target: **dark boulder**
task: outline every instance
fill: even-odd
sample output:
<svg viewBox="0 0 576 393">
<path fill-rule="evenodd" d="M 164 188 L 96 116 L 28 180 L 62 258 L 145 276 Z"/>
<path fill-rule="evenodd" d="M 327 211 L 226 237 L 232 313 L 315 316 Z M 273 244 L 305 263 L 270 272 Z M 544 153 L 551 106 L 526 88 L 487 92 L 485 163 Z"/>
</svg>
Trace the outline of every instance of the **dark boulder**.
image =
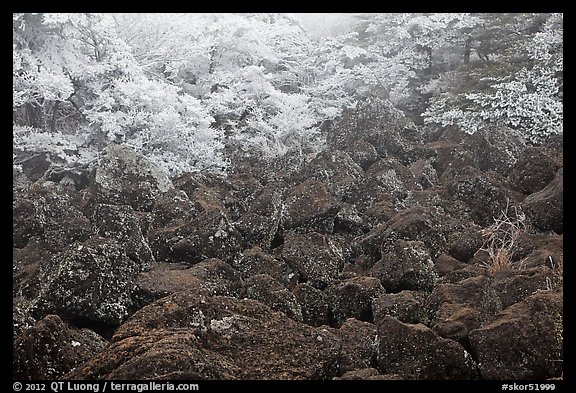
<svg viewBox="0 0 576 393">
<path fill-rule="evenodd" d="M 161 262 L 153 265 L 149 270 L 142 272 L 137 276 L 135 289 L 133 295 L 136 308 L 140 308 L 156 300 L 180 291 L 202 291 L 202 281 L 190 270 L 188 266 L 172 263 Z"/>
<path fill-rule="evenodd" d="M 281 255 L 283 260 L 290 266 L 298 272 L 302 280 L 309 283 L 313 286 L 323 289 L 327 285 L 335 280 L 342 269 L 344 262 L 341 251 L 337 245 L 332 242 L 330 238 L 324 235 L 314 232 L 303 234 L 295 232 L 286 232 L 284 235 L 284 244 Z"/>
<path fill-rule="evenodd" d="M 522 209 L 526 212 L 529 222 L 541 231 L 553 231 L 559 234 L 563 233 L 563 167 L 556 174 L 554 178 L 546 187 L 539 191 L 528 196 L 522 203 Z"/>
<path fill-rule="evenodd" d="M 454 170 L 452 180 L 445 181 L 442 198 L 447 211 L 454 216 L 465 220 L 467 215 L 477 224 L 481 226 L 488 226 L 493 223 L 495 217 L 499 217 L 506 208 L 510 205 L 518 206 L 525 197 L 515 189 L 503 176 L 491 171 L 484 172 L 469 166 Z M 458 200 L 465 205 L 465 210 L 458 206 Z"/>
<path fill-rule="evenodd" d="M 327 296 L 325 292 L 312 286 L 307 283 L 299 283 L 294 287 L 292 291 L 301 307 L 303 322 L 309 325 L 317 327 L 323 325 L 330 325 L 330 308 L 328 302 Z"/>
<path fill-rule="evenodd" d="M 376 368 L 366 368 L 364 369 L 358 369 L 346 372 L 340 377 L 334 378 L 334 380 L 403 380 L 400 376 L 396 374 L 391 374 L 381 375 Z"/>
<path fill-rule="evenodd" d="M 475 254 L 483 245 L 484 240 L 481 229 L 479 226 L 473 223 L 463 223 L 455 227 L 454 230 L 450 230 L 447 235 L 447 254 L 462 262 L 468 262 L 473 258 Z"/>
<path fill-rule="evenodd" d="M 371 323 L 360 321 L 351 317 L 345 321 L 342 325 L 335 333 L 340 339 L 342 344 L 340 364 L 340 372 L 343 373 L 354 370 L 372 367 L 375 363 L 376 357 L 376 352 L 377 330 L 375 325 Z"/>
<path fill-rule="evenodd" d="M 366 172 L 366 179 L 358 185 L 357 189 L 346 201 L 354 204 L 360 212 L 364 212 L 376 203 L 384 200 L 391 202 L 393 207 L 397 210 L 402 206 L 402 201 L 406 199 L 412 190 L 417 190 L 421 189 L 410 169 L 401 163 L 398 159 L 392 157 L 388 157 L 380 160 L 372 165 Z"/>
<path fill-rule="evenodd" d="M 384 253 L 393 251 L 396 240 L 421 241 L 428 248 L 430 256 L 434 258 L 442 252 L 447 252 L 448 246 L 448 238 L 452 233 L 463 230 L 466 225 L 448 215 L 440 208 L 414 206 L 400 211 L 394 215 L 386 222 L 378 225 L 365 235 L 356 239 L 353 243 L 359 252 L 367 256 L 373 263 L 382 258 Z"/>
<path fill-rule="evenodd" d="M 468 265 L 462 262 L 457 259 L 447 254 L 441 254 L 434 260 L 435 269 L 440 277 L 447 275 L 447 274 L 464 268 Z"/>
<path fill-rule="evenodd" d="M 239 219 L 236 223 L 237 227 L 244 239 L 245 247 L 258 246 L 264 249 L 270 249 L 276 236 L 277 236 L 281 222 L 284 205 L 283 196 L 284 191 L 279 184 L 272 184 L 264 187 L 254 195 L 247 210 Z"/>
<path fill-rule="evenodd" d="M 346 199 L 352 194 L 364 177 L 364 172 L 360 166 L 344 151 L 335 149 L 328 149 L 317 154 L 307 163 L 303 167 L 296 175 L 292 176 L 291 181 L 298 183 L 302 183 L 311 179 L 321 182 L 326 185 L 327 191 L 339 201 Z"/>
<path fill-rule="evenodd" d="M 217 295 L 238 297 L 243 295 L 243 284 L 239 273 L 229 265 L 217 259 L 207 259 L 191 267 L 184 265 L 172 263 L 157 263 L 149 270 L 138 275 L 135 289 L 133 296 L 137 309 L 160 298 L 182 291 L 192 291 L 212 296 Z"/>
<path fill-rule="evenodd" d="M 438 176 L 433 164 L 435 159 L 419 159 L 411 163 L 408 167 L 413 175 L 416 182 L 423 189 L 427 189 L 435 186 L 438 182 Z"/>
<path fill-rule="evenodd" d="M 362 139 L 358 139 L 351 144 L 345 147 L 344 150 L 354 162 L 360 166 L 365 172 L 369 167 L 379 159 L 379 155 L 373 145 L 366 141 Z"/>
<path fill-rule="evenodd" d="M 480 326 L 482 319 L 481 313 L 475 308 L 465 304 L 449 303 L 443 304 L 432 322 L 433 323 L 432 330 L 440 336 L 446 338 L 459 341 L 466 338 L 472 330 L 477 328 Z"/>
<path fill-rule="evenodd" d="M 139 310 L 117 330 L 107 348 L 65 377 L 71 379 L 155 379 L 159 378 L 228 379 L 332 379 L 338 373 L 338 358 L 341 346 L 338 338 L 326 329 L 312 327 L 295 321 L 280 312 L 276 312 L 254 300 L 216 296 L 208 297 L 192 292 L 180 292 L 159 300 Z"/>
<path fill-rule="evenodd" d="M 523 135 L 519 132 L 508 127 L 496 126 L 486 126 L 471 135 L 466 135 L 466 142 L 465 146 L 472 150 L 478 163 L 478 168 L 482 171 L 494 171 L 505 176 L 510 167 L 516 163 L 522 152 L 526 148 Z"/>
<path fill-rule="evenodd" d="M 524 252 L 518 257 L 522 258 L 517 262 L 524 268 L 531 268 L 541 266 L 548 266 L 553 272 L 562 274 L 563 268 L 563 235 L 552 234 L 548 233 L 530 233 L 526 232 L 518 238 L 518 248 Z"/>
<path fill-rule="evenodd" d="M 354 205 L 361 214 L 362 220 L 367 223 L 368 227 L 366 232 L 370 231 L 380 224 L 384 224 L 397 214 L 403 208 L 394 197 L 392 194 L 385 194 L 374 197 L 369 194 L 365 196 L 364 202 L 358 201 Z M 364 210 L 361 209 L 363 205 Z"/>
<path fill-rule="evenodd" d="M 12 285 L 13 297 L 22 296 L 28 299 L 34 298 L 38 292 L 40 283 L 38 277 L 41 265 L 49 262 L 54 253 L 47 250 L 39 243 L 38 238 L 32 238 L 24 248 L 13 248 L 12 277 Z"/>
<path fill-rule="evenodd" d="M 150 226 L 149 230 L 157 230 L 163 228 L 180 226 L 193 219 L 197 213 L 197 210 L 186 192 L 178 189 L 170 189 L 158 197 L 150 216 Z"/>
<path fill-rule="evenodd" d="M 334 234 L 338 233 L 345 235 L 350 235 L 353 237 L 361 235 L 369 231 L 370 227 L 361 216 L 353 204 L 342 203 L 340 211 L 336 215 L 334 223 Z M 348 242 L 346 243 L 351 243 L 351 238 Z"/>
<path fill-rule="evenodd" d="M 70 320 L 78 320 L 113 325 L 117 325 L 127 316 L 132 303 L 131 296 L 139 269 L 138 264 L 126 256 L 124 249 L 117 241 L 96 236 L 83 243 L 76 242 L 63 251 L 53 256 L 51 260 L 42 262 L 39 273 L 39 289 L 34 302 L 34 315 L 38 318 L 53 313 Z"/>
<path fill-rule="evenodd" d="M 21 297 L 17 296 L 13 296 L 12 306 L 13 324 L 12 339 L 15 343 L 16 338 L 23 332 L 35 325 L 36 321 L 30 314 L 28 307 L 28 303 Z"/>
<path fill-rule="evenodd" d="M 454 379 L 477 379 L 476 365 L 470 354 L 458 343 L 452 340 L 440 337 L 432 330 L 421 324 L 406 324 L 390 316 L 386 316 L 377 324 L 378 342 L 378 354 L 377 359 L 379 371 L 383 374 L 397 374 L 406 379 L 416 379 L 420 380 L 427 379 L 437 380 Z"/>
<path fill-rule="evenodd" d="M 437 152 L 436 165 L 439 175 L 444 173 L 449 169 L 467 166 L 472 166 L 482 171 L 493 171 L 505 176 L 511 166 L 515 164 L 525 147 L 524 139 L 520 133 L 507 127 L 495 126 L 487 126 L 471 134 L 453 127 L 446 128 L 438 140 L 428 145 Z"/>
<path fill-rule="evenodd" d="M 446 174 L 450 174 L 454 169 L 469 166 L 475 166 L 475 160 L 472 152 L 460 143 L 445 139 L 439 139 L 439 140 L 428 143 L 427 146 L 435 151 L 436 155 L 433 166 L 439 180 Z"/>
<path fill-rule="evenodd" d="M 245 295 L 246 298 L 256 300 L 270 307 L 271 309 L 282 312 L 292 319 L 301 322 L 303 321 L 302 309 L 295 296 L 295 295 L 270 276 L 266 274 L 260 274 L 248 278 L 244 281 Z"/>
<path fill-rule="evenodd" d="M 438 276 L 434 268 L 434 264 L 429 250 L 423 242 L 419 241 L 408 241 L 401 239 L 397 239 L 390 250 L 385 251 L 381 258 L 371 268 L 370 273 L 373 277 L 377 277 L 387 291 L 393 292 L 397 292 L 404 289 L 411 290 L 431 290 L 436 284 Z"/>
<path fill-rule="evenodd" d="M 335 216 L 339 210 L 339 204 L 332 196 L 324 183 L 313 179 L 309 179 L 288 190 L 285 199 L 285 210 L 282 219 L 281 224 L 283 228 L 288 229 L 298 228 L 305 231 L 314 231 L 322 233 L 331 233 L 333 229 Z"/>
<path fill-rule="evenodd" d="M 425 296 L 423 292 L 404 290 L 397 293 L 389 293 L 381 295 L 372 301 L 372 307 L 373 321 L 376 324 L 386 316 L 394 317 L 402 322 L 414 324 L 419 323 L 426 324 L 428 320 L 424 307 Z"/>
<path fill-rule="evenodd" d="M 196 264 L 190 268 L 190 273 L 196 277 L 201 281 L 201 287 L 206 290 L 212 295 L 216 295 L 236 297 L 243 295 L 243 285 L 241 275 L 238 271 L 228 264 L 221 260 L 216 258 L 210 258 Z"/>
<path fill-rule="evenodd" d="M 471 330 L 475 329 L 502 309 L 500 298 L 492 286 L 489 278 L 485 276 L 474 276 L 455 283 L 443 283 L 436 286 L 425 301 L 425 310 L 430 319 L 429 323 L 438 334 L 444 337 L 458 340 L 468 336 Z"/>
<path fill-rule="evenodd" d="M 103 350 L 107 343 L 104 339 L 90 329 L 79 329 L 72 327 L 56 315 L 47 315 L 33 326 L 21 332 L 13 342 L 13 380 L 57 380 L 64 374 L 79 366 Z"/>
<path fill-rule="evenodd" d="M 156 330 L 145 335 L 132 337 L 110 344 L 106 349 L 61 378 L 67 380 L 120 380 L 125 381 L 134 380 L 231 380 L 236 379 L 240 369 L 231 358 L 202 348 L 199 338 L 192 332 Z"/>
<path fill-rule="evenodd" d="M 217 202 L 221 207 L 225 211 L 232 221 L 236 221 L 248 209 L 248 203 L 252 198 L 253 194 L 261 189 L 261 183 L 249 174 L 241 173 L 231 173 L 224 175 L 207 172 L 195 172 L 191 173 L 186 173 L 173 180 L 174 187 L 185 192 L 194 201 L 193 195 L 199 191 L 209 194 L 211 199 Z"/>
<path fill-rule="evenodd" d="M 19 161 L 23 175 L 32 182 L 35 182 L 43 178 L 46 173 L 50 168 L 53 164 L 49 153 L 45 152 L 41 152 L 39 153 L 27 158 L 21 159 Z"/>
<path fill-rule="evenodd" d="M 360 276 L 334 282 L 325 289 L 330 307 L 332 326 L 339 327 L 349 318 L 354 318 L 363 321 L 372 321 L 372 300 L 386 292 L 377 278 L 366 276 Z"/>
<path fill-rule="evenodd" d="M 83 241 L 89 238 L 93 233 L 92 225 L 88 219 L 74 203 L 73 197 L 51 186 L 34 185 L 24 190 L 15 192 L 13 196 L 13 246 L 19 248 L 24 247 L 32 237 L 38 237 L 39 241 L 43 247 L 50 251 L 55 252 L 63 250 L 66 246 L 76 241 Z"/>
<path fill-rule="evenodd" d="M 540 292 L 528 297 L 524 300 L 509 307 L 494 317 L 491 321 L 472 331 L 469 336 L 471 348 L 477 358 L 481 376 L 485 379 L 512 380 L 544 380 L 561 375 L 563 367 L 563 298 L 562 293 L 549 292 Z"/>
<path fill-rule="evenodd" d="M 267 253 L 257 246 L 244 250 L 238 259 L 232 262 L 232 266 L 239 271 L 243 279 L 260 274 L 266 274 L 283 284 L 286 288 L 291 288 L 298 282 L 299 274 L 282 259 L 278 259 Z"/>
<path fill-rule="evenodd" d="M 52 182 L 65 189 L 78 191 L 83 190 L 89 187 L 92 176 L 92 170 L 88 164 L 73 163 L 75 164 L 68 164 L 64 167 L 58 166 L 52 166 L 44 175 L 44 177 L 47 181 Z"/>
<path fill-rule="evenodd" d="M 208 258 L 218 258 L 228 262 L 237 258 L 241 249 L 242 236 L 230 218 L 227 211 L 214 191 L 205 187 L 200 187 L 190 196 L 191 206 L 183 199 L 185 195 L 179 193 L 172 196 L 171 200 L 165 201 L 166 207 L 162 207 L 160 211 L 153 211 L 153 225 L 148 232 L 148 241 L 156 260 L 190 264 L 194 264 Z M 172 219 L 163 212 L 173 203 L 186 212 L 184 217 L 179 220 L 176 216 Z M 165 226 L 156 227 L 157 215 L 159 222 L 170 222 Z"/>
<path fill-rule="evenodd" d="M 126 145 L 109 145 L 100 153 L 100 159 L 95 171 L 94 190 L 96 202 L 117 205 L 130 205 L 135 211 L 151 211 L 158 196 L 172 188 L 173 185 L 165 171 L 151 162 L 138 152 Z"/>
<path fill-rule="evenodd" d="M 132 209 L 129 205 L 118 205 L 96 204 L 93 211 L 92 222 L 96 229 L 96 234 L 102 237 L 116 239 L 124 248 L 127 256 L 137 262 L 141 270 L 154 262 L 154 258 L 151 250 L 143 236 L 140 226 L 140 221 Z"/>
<path fill-rule="evenodd" d="M 492 282 L 492 286 L 498 295 L 503 308 L 507 308 L 513 304 L 522 301 L 527 297 L 539 291 L 545 290 L 554 282 L 553 271 L 551 267 L 545 266 L 533 267 L 535 268 L 521 269 L 502 270 L 496 273 Z"/>
<path fill-rule="evenodd" d="M 563 166 L 562 155 L 544 147 L 529 147 L 522 151 L 517 161 L 512 165 L 508 174 L 508 178 L 510 182 L 527 195 L 540 191 L 553 180 L 558 170 Z"/>
</svg>

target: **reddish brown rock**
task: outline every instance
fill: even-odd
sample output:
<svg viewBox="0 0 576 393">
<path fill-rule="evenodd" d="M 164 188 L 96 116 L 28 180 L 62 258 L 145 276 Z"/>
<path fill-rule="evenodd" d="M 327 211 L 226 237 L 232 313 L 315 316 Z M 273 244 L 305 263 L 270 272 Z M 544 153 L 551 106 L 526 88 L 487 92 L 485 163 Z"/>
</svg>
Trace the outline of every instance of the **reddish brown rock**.
<svg viewBox="0 0 576 393">
<path fill-rule="evenodd" d="M 343 373 L 354 370 L 369 368 L 374 364 L 376 357 L 376 350 L 377 330 L 375 325 L 367 322 L 363 322 L 353 318 L 348 318 L 335 333 L 340 337 L 342 344 L 340 367 L 340 372 Z"/>
<path fill-rule="evenodd" d="M 427 323 L 427 316 L 424 307 L 424 303 L 425 297 L 424 293 L 414 291 L 404 290 L 398 293 L 390 293 L 381 295 L 372 301 L 372 312 L 375 325 L 386 316 L 390 316 L 406 323 Z"/>
<path fill-rule="evenodd" d="M 302 322 L 303 318 L 301 307 L 293 293 L 288 290 L 272 277 L 266 274 L 259 274 L 246 279 L 244 283 L 246 298 L 257 300 L 274 310 L 282 312 L 292 319 Z"/>
<path fill-rule="evenodd" d="M 332 196 L 323 182 L 313 179 L 309 179 L 296 186 L 288 190 L 285 199 L 285 211 L 281 225 L 287 229 L 300 228 L 307 231 L 314 231 L 322 233 L 331 233 L 334 225 L 334 220 L 339 208 L 339 204 Z"/>
<path fill-rule="evenodd" d="M 313 286 L 323 289 L 327 285 L 335 280 L 342 269 L 344 262 L 339 248 L 327 236 L 314 232 L 304 234 L 300 234 L 295 232 L 288 232 L 284 234 L 284 244 L 281 255 L 284 261 L 300 274 L 301 278 Z"/>
<path fill-rule="evenodd" d="M 403 380 L 400 376 L 396 374 L 391 374 L 381 375 L 376 368 L 365 368 L 346 372 L 340 377 L 333 379 L 338 380 Z"/>
<path fill-rule="evenodd" d="M 552 150 L 545 147 L 529 147 L 522 151 L 517 161 L 511 166 L 508 177 L 513 184 L 526 194 L 530 194 L 535 193 L 541 190 L 553 180 L 557 171 L 563 166 L 562 155 Z"/>
<path fill-rule="evenodd" d="M 202 348 L 198 338 L 194 333 L 183 331 L 168 331 L 158 330 L 146 335 L 132 337 L 112 343 L 103 351 L 61 378 L 65 380 L 152 380 L 231 380 L 236 379 L 240 368 L 229 358 Z"/>
<path fill-rule="evenodd" d="M 473 276 L 454 283 L 444 283 L 436 286 L 425 302 L 425 309 L 428 316 L 430 325 L 436 333 L 443 337 L 458 340 L 468 336 L 470 332 L 478 327 L 502 309 L 502 303 L 498 292 L 493 288 L 491 278 L 480 276 Z"/>
<path fill-rule="evenodd" d="M 245 278 L 260 274 L 266 274 L 274 278 L 287 287 L 291 288 L 297 283 L 299 274 L 282 259 L 278 259 L 267 253 L 257 246 L 242 251 L 240 258 L 232 262 L 232 266 L 239 271 L 242 277 Z"/>
<path fill-rule="evenodd" d="M 503 270 L 496 273 L 492 285 L 499 297 L 503 308 L 507 308 L 513 304 L 522 301 L 527 297 L 539 291 L 547 290 L 548 285 L 552 284 L 554 280 L 552 268 L 546 266 L 541 266 L 528 269 L 517 269 Z"/>
<path fill-rule="evenodd" d="M 180 291 L 193 290 L 201 291 L 202 283 L 200 279 L 194 275 L 192 271 L 185 264 L 165 263 L 158 263 L 151 267 L 150 270 L 138 274 L 136 282 L 136 287 L 133 296 L 137 303 L 139 308 L 152 302 L 158 299 Z"/>
<path fill-rule="evenodd" d="M 325 289 L 328 299 L 332 318 L 333 326 L 339 327 L 349 318 L 355 318 L 362 321 L 372 321 L 372 300 L 386 292 L 377 278 L 366 276 L 359 276 L 335 282 L 331 284 Z"/>
<path fill-rule="evenodd" d="M 509 307 L 494 317 L 491 321 L 472 331 L 469 336 L 471 348 L 478 360 L 478 364 L 482 378 L 486 379 L 529 380 L 543 380 L 561 375 L 563 361 L 563 298 L 562 293 L 552 292 L 540 292 L 528 297 L 524 300 Z"/>
<path fill-rule="evenodd" d="M 553 180 L 543 189 L 526 197 L 521 206 L 526 213 L 529 221 L 537 228 L 543 231 L 547 231 L 551 230 L 559 234 L 563 233 L 563 167 L 556 174 Z"/>
<path fill-rule="evenodd" d="M 65 377 L 71 379 L 151 379 L 162 378 L 173 379 L 177 377 L 203 379 L 331 379 L 337 375 L 340 342 L 334 334 L 322 328 L 314 328 L 290 319 L 282 313 L 276 312 L 254 300 L 242 300 L 219 296 L 207 297 L 191 292 L 180 292 L 159 300 L 141 309 L 117 330 L 110 346 Z"/>
<path fill-rule="evenodd" d="M 241 276 L 237 271 L 227 264 L 217 259 L 208 259 L 190 267 L 172 263 L 157 263 L 148 271 L 140 273 L 137 278 L 136 287 L 133 296 L 136 300 L 139 308 L 163 297 L 182 291 L 194 291 L 208 295 L 218 295 L 238 297 L 243 293 Z"/>
<path fill-rule="evenodd" d="M 466 264 L 449 255 L 445 254 L 441 254 L 434 260 L 435 269 L 439 276 L 443 276 L 454 271 L 461 269 L 467 266 Z"/>
<path fill-rule="evenodd" d="M 300 283 L 296 285 L 292 291 L 301 307 L 302 311 L 303 322 L 312 326 L 330 325 L 330 308 L 326 293 L 306 283 Z"/>
<path fill-rule="evenodd" d="M 79 329 L 73 328 L 56 315 L 48 315 L 39 321 L 33 326 L 21 332 L 16 338 L 13 344 L 13 380 L 54 380 L 90 359 L 105 348 L 107 343 L 104 339 L 89 329 Z"/>
<path fill-rule="evenodd" d="M 386 290 L 390 292 L 396 292 L 404 289 L 413 290 L 431 290 L 435 285 L 438 279 L 438 276 L 434 269 L 434 265 L 428 249 L 422 241 L 408 241 L 401 239 L 394 241 L 392 249 L 384 253 L 381 259 L 374 264 L 370 271 L 371 275 L 379 279 Z"/>
<path fill-rule="evenodd" d="M 378 322 L 378 369 L 383 374 L 397 374 L 406 379 L 432 379 L 436 380 L 445 379 L 477 379 L 476 366 L 471 355 L 457 342 L 440 337 L 433 331 L 424 325 L 420 324 L 406 324 L 388 315 Z"/>
</svg>

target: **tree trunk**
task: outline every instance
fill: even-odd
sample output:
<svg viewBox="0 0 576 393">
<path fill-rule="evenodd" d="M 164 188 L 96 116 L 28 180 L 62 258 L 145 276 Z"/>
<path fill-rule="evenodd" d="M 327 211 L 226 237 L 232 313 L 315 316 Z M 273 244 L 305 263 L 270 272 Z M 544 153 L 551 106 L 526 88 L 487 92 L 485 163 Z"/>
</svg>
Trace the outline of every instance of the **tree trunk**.
<svg viewBox="0 0 576 393">
<path fill-rule="evenodd" d="M 39 105 L 31 103 L 25 103 L 25 111 L 26 125 L 36 128 L 43 128 L 43 108 Z"/>
<path fill-rule="evenodd" d="M 471 44 L 472 40 L 471 37 L 468 37 L 465 43 L 464 52 L 464 64 L 469 64 L 471 52 Z"/>
<path fill-rule="evenodd" d="M 51 121 L 50 125 L 50 129 L 51 133 L 55 133 L 56 131 L 56 119 L 59 106 L 59 101 L 56 101 L 53 106 L 52 111 Z"/>
</svg>

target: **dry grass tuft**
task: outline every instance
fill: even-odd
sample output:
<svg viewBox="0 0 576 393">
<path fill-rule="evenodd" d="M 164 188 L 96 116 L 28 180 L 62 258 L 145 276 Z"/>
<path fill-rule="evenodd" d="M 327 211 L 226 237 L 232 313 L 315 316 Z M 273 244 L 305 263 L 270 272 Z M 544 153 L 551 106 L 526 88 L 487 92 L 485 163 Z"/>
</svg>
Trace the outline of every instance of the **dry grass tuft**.
<svg viewBox="0 0 576 393">
<path fill-rule="evenodd" d="M 507 201 L 506 207 L 492 225 L 482 230 L 482 234 L 485 240 L 483 246 L 479 249 L 485 251 L 488 255 L 488 261 L 482 264 L 482 267 L 486 268 L 490 274 L 494 274 L 500 271 L 513 269 L 513 257 L 518 245 L 518 238 L 528 230 L 525 214 L 520 211 L 516 206 L 510 206 L 509 201 Z"/>
</svg>

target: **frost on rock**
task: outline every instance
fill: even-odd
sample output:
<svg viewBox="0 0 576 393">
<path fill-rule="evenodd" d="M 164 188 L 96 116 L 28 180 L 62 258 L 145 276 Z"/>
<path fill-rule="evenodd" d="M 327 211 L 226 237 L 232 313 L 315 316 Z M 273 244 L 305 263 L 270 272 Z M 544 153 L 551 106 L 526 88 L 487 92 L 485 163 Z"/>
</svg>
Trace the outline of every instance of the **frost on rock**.
<svg viewBox="0 0 576 393">
<path fill-rule="evenodd" d="M 438 275 L 434 269 L 434 264 L 431 258 L 429 250 L 423 242 L 419 241 L 408 241 L 400 239 L 395 241 L 392 250 L 383 254 L 381 259 L 372 267 L 372 274 L 376 277 L 380 278 L 385 288 L 395 292 L 402 289 L 415 290 L 430 290 L 435 286 L 438 279 Z"/>
<path fill-rule="evenodd" d="M 125 145 L 110 145 L 102 151 L 99 163 L 96 168 L 95 179 L 97 198 L 99 202 L 111 204 L 130 204 L 134 210 L 151 211 L 157 196 L 173 188 L 173 184 L 166 173 L 158 166 L 130 147 Z"/>
<path fill-rule="evenodd" d="M 214 319 L 210 321 L 210 329 L 220 333 L 231 328 L 234 320 L 234 316 L 227 316 L 229 317 L 224 317 L 220 320 L 218 320 Z"/>
<path fill-rule="evenodd" d="M 71 320 L 83 320 L 115 325 L 120 323 L 128 313 L 129 308 L 132 304 L 131 293 L 138 270 L 136 262 L 127 257 L 123 249 L 115 240 L 96 237 L 81 245 L 75 243 L 64 251 L 53 256 L 52 259 L 41 264 L 39 276 L 40 287 L 38 295 L 34 302 L 34 315 L 39 316 L 55 313 Z"/>
</svg>

